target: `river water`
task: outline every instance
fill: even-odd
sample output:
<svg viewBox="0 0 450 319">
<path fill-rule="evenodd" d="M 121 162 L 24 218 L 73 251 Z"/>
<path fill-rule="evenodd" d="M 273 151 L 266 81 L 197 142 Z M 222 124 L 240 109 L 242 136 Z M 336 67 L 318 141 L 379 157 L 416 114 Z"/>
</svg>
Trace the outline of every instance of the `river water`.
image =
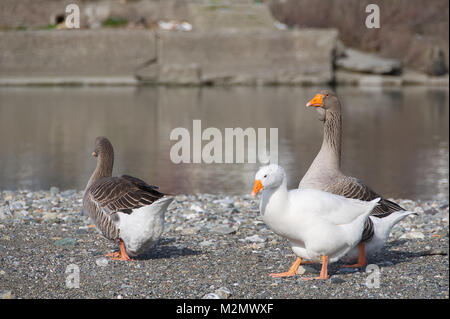
<svg viewBox="0 0 450 319">
<path fill-rule="evenodd" d="M 176 164 L 171 160 L 170 151 L 177 142 L 168 138 L 175 128 L 185 128 L 193 140 L 193 120 L 200 120 L 202 130 L 215 127 L 224 138 L 226 128 L 266 128 L 269 141 L 269 128 L 278 128 L 278 161 L 287 171 L 289 187 L 296 187 L 320 148 L 322 140 L 322 125 L 315 110 L 304 106 L 319 89 L 312 87 L 173 87 L 68 87 L 0 87 L 0 190 L 28 189 L 35 190 L 56 186 L 62 189 L 83 189 L 96 163 L 91 156 L 96 135 L 104 135 L 110 139 L 115 149 L 114 175 L 128 174 L 141 178 L 151 184 L 159 185 L 162 191 L 174 193 L 205 193 L 242 194 L 251 192 L 254 175 L 261 163 L 186 163 Z M 449 93 L 447 88 L 408 87 L 404 88 L 373 88 L 337 87 L 336 91 L 343 104 L 343 150 L 342 169 L 346 174 L 360 178 L 381 195 L 392 198 L 431 199 L 448 198 L 449 156 Z M 191 142 L 191 159 L 194 152 Z M 209 142 L 203 141 L 203 147 Z"/>
</svg>

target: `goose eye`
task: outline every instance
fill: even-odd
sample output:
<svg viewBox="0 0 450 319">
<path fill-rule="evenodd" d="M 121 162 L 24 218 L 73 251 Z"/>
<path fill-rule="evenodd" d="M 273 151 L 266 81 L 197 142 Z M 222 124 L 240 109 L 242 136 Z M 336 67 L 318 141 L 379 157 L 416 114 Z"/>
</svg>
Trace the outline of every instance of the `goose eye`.
<svg viewBox="0 0 450 319">
<path fill-rule="evenodd" d="M 268 176 L 266 175 L 262 176 L 265 178 Z"/>
</svg>

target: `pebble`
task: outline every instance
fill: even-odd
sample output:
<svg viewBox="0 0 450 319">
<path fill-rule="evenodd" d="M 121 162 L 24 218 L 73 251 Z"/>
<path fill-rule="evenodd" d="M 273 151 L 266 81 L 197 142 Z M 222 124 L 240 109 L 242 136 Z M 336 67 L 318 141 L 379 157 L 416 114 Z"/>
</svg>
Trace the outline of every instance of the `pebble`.
<svg viewBox="0 0 450 319">
<path fill-rule="evenodd" d="M 220 225 L 220 226 L 214 228 L 213 231 L 215 233 L 225 235 L 229 234 L 233 234 L 236 233 L 237 229 L 236 228 L 224 225 Z"/>
<path fill-rule="evenodd" d="M 266 238 L 264 238 L 258 235 L 252 235 L 254 236 L 249 236 L 244 239 L 246 241 L 252 242 L 255 243 L 262 243 L 266 241 Z"/>
<path fill-rule="evenodd" d="M 26 217 L 28 214 L 28 212 L 24 210 L 20 210 L 22 211 L 16 211 L 13 213 L 13 217 L 15 218 L 19 218 L 18 219 Z"/>
<path fill-rule="evenodd" d="M 199 244 L 200 247 L 207 247 L 215 245 L 215 242 L 211 240 L 206 240 L 200 243 Z"/>
<path fill-rule="evenodd" d="M 5 218 L 9 218 L 11 217 L 11 213 L 8 207 L 0 207 L 0 220 L 7 219 Z"/>
<path fill-rule="evenodd" d="M 42 215 L 42 219 L 45 221 L 50 222 L 56 221 L 58 218 L 58 214 L 56 213 L 44 213 L 46 214 Z"/>
<path fill-rule="evenodd" d="M 209 293 L 205 295 L 201 298 L 204 299 L 221 299 L 220 296 L 214 293 Z"/>
<path fill-rule="evenodd" d="M 212 293 L 208 293 L 201 298 L 203 299 L 227 299 L 230 295 L 231 297 L 231 293 L 229 289 L 225 287 L 220 287 L 222 288 L 217 289 Z"/>
<path fill-rule="evenodd" d="M 190 210 L 194 211 L 198 213 L 203 213 L 204 211 L 199 205 L 193 204 L 192 204 L 190 208 Z"/>
<path fill-rule="evenodd" d="M 14 299 L 14 296 L 13 296 L 11 291 L 9 290 L 0 290 L 0 299 Z"/>
<path fill-rule="evenodd" d="M 226 287 L 222 287 L 216 290 L 215 289 L 215 293 L 222 299 L 226 299 L 231 295 L 231 291 L 227 288 Z"/>
<path fill-rule="evenodd" d="M 301 275 L 305 274 L 307 270 L 303 265 L 300 265 L 297 270 L 298 274 Z"/>
<path fill-rule="evenodd" d="M 77 240 L 73 238 L 65 238 L 57 240 L 53 243 L 57 246 L 64 247 L 68 247 L 75 246 L 77 244 Z"/>
<path fill-rule="evenodd" d="M 401 239 L 424 239 L 425 237 L 425 235 L 421 232 L 415 231 L 413 231 L 402 235 L 400 238 Z"/>
<path fill-rule="evenodd" d="M 96 261 L 95 261 L 98 266 L 103 267 L 107 266 L 109 262 L 107 258 L 103 257 L 96 259 Z"/>
<path fill-rule="evenodd" d="M 345 280 L 335 276 L 331 276 L 331 283 L 336 284 L 341 284 L 346 282 Z"/>
<path fill-rule="evenodd" d="M 230 199 L 221 199 L 219 200 L 214 200 L 213 203 L 220 204 L 222 206 L 230 208 L 234 206 L 234 200 Z"/>
</svg>

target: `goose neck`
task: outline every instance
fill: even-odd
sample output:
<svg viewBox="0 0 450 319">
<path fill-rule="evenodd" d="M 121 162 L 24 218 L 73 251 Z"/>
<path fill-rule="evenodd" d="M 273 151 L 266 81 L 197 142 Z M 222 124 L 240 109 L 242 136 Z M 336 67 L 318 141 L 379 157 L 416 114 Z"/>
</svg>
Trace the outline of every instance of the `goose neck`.
<svg viewBox="0 0 450 319">
<path fill-rule="evenodd" d="M 104 154 L 100 154 L 98 158 L 96 168 L 91 176 L 87 185 L 86 188 L 87 189 L 95 182 L 101 178 L 110 177 L 112 176 L 112 172 L 114 160 L 114 156 L 113 153 L 108 153 Z"/>
<path fill-rule="evenodd" d="M 324 123 L 324 134 L 322 146 L 319 155 L 326 161 L 331 165 L 337 168 L 341 167 L 340 166 L 341 154 L 342 132 L 342 121 L 340 112 L 327 112 L 326 119 Z"/>
</svg>

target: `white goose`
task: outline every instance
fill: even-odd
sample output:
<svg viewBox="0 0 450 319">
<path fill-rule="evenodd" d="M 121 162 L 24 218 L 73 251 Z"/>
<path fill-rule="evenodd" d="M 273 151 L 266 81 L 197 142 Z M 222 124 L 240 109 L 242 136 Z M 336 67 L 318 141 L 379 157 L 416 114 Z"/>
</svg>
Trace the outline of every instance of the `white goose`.
<svg viewBox="0 0 450 319">
<path fill-rule="evenodd" d="M 260 204 L 260 213 L 265 223 L 277 234 L 289 240 L 293 251 L 298 257 L 287 273 L 269 274 L 274 277 L 282 277 L 296 275 L 299 266 L 303 260 L 322 263 L 321 275 L 315 279 L 328 279 L 327 265 L 338 260 L 356 246 L 361 239 L 365 222 L 371 212 L 378 202 L 379 198 L 369 202 L 346 198 L 341 196 L 318 190 L 310 189 L 296 189 L 288 191 L 285 172 L 283 168 L 275 164 L 262 167 L 256 174 L 252 195 L 254 196 L 262 189 L 262 198 Z"/>
</svg>

